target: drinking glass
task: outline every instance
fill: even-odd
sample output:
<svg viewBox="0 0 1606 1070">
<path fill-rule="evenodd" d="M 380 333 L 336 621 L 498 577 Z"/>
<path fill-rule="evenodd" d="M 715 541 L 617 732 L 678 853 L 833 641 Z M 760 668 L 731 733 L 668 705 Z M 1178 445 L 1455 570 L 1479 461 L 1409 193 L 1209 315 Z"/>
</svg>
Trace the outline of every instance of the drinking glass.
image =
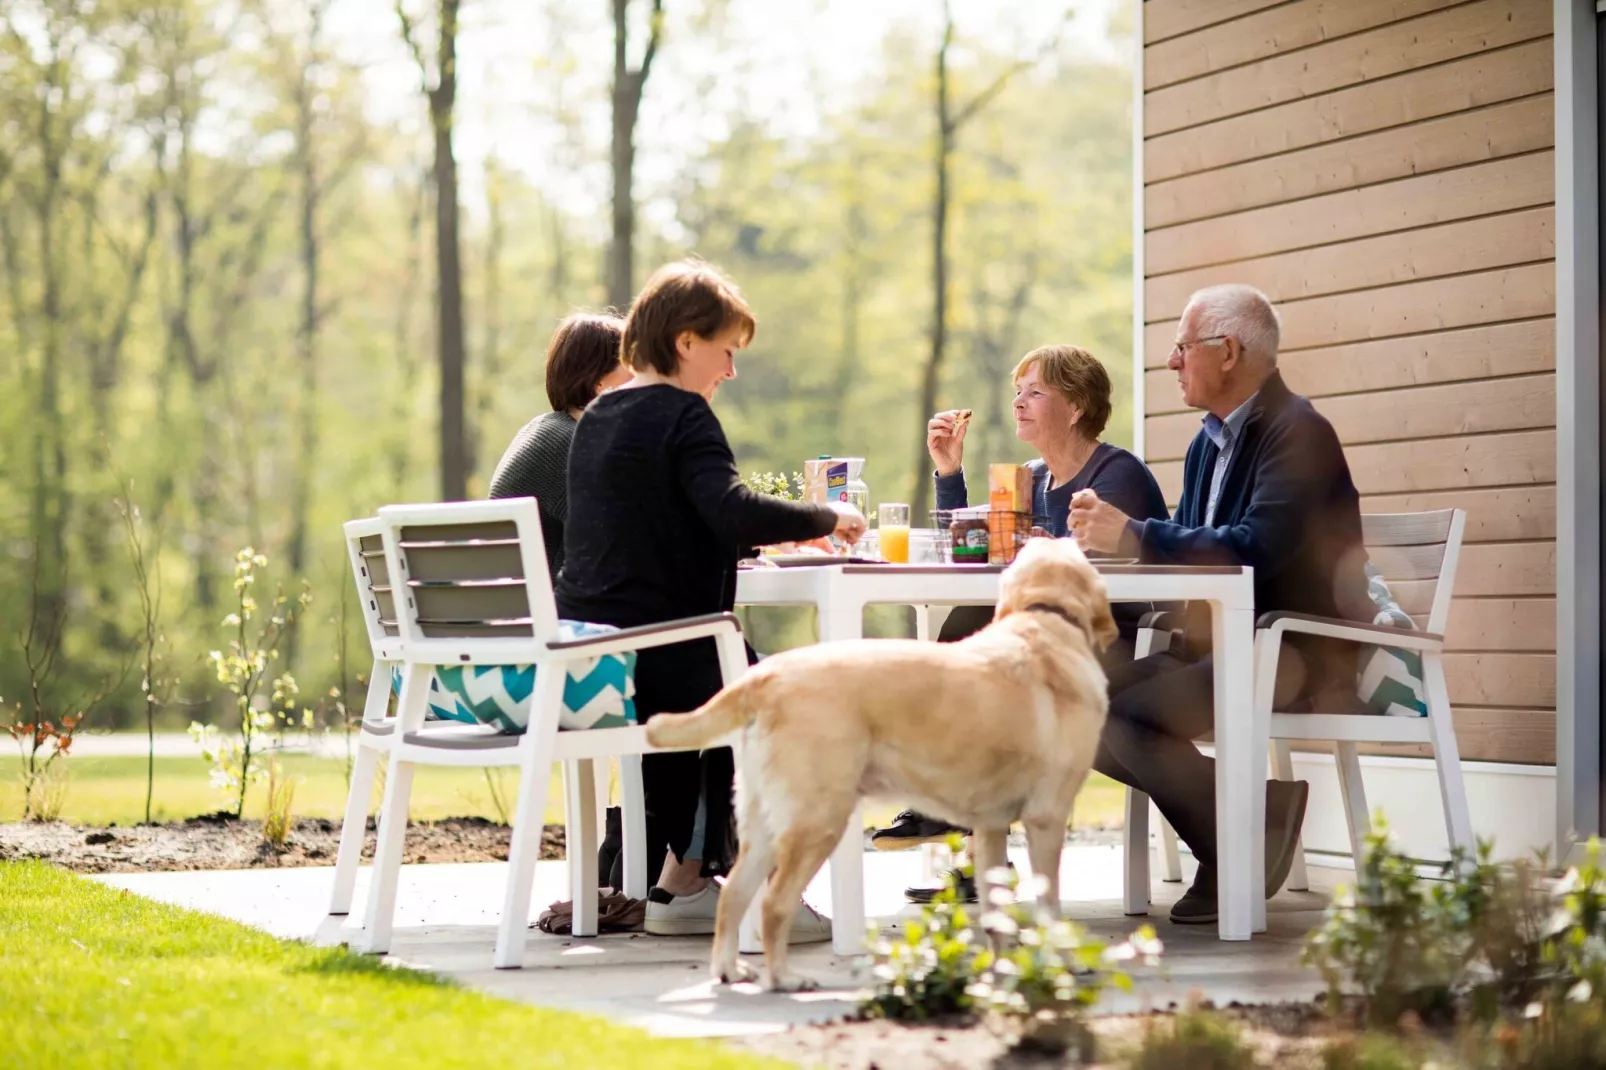
<svg viewBox="0 0 1606 1070">
<path fill-rule="evenodd" d="M 882 503 L 878 508 L 878 539 L 880 554 L 885 561 L 896 563 L 905 563 L 909 562 L 910 508 L 907 503 Z"/>
</svg>

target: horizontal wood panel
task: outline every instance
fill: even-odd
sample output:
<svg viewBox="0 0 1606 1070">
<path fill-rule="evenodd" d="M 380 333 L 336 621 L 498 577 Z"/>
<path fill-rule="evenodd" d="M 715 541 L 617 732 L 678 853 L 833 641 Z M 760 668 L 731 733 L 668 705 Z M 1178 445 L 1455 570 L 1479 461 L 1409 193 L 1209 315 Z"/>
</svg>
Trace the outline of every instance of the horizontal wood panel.
<svg viewBox="0 0 1606 1070">
<path fill-rule="evenodd" d="M 1555 483 L 1556 453 L 1556 432 L 1547 430 L 1349 447 L 1345 452 L 1353 479 L 1362 496 L 1483 487 L 1498 487 L 1527 483 L 1550 484 Z M 1181 493 L 1182 461 L 1165 461 L 1150 465 L 1168 503 L 1175 504 Z"/>
<path fill-rule="evenodd" d="M 1284 352 L 1368 340 L 1429 333 L 1450 329 L 1551 316 L 1555 308 L 1555 268 L 1552 261 L 1302 300 L 1278 302 L 1282 326 L 1281 345 Z M 1165 366 L 1176 337 L 1176 320 L 1165 320 L 1145 327 L 1146 361 L 1149 367 Z"/>
<path fill-rule="evenodd" d="M 1299 0 L 1148 47 L 1144 50 L 1144 89 L 1152 90 L 1295 50 L 1455 5 L 1463 0 Z"/>
<path fill-rule="evenodd" d="M 1433 118 L 1543 92 L 1553 89 L 1553 44 L 1547 37 L 1489 53 L 1481 53 L 1445 64 L 1411 72 L 1148 139 L 1144 146 L 1144 181 L 1157 182 Z"/>
<path fill-rule="evenodd" d="M 1340 394 L 1549 371 L 1555 368 L 1555 324 L 1549 318 L 1298 351 L 1280 355 L 1279 370 L 1293 391 L 1314 398 Z M 1185 411 L 1175 373 L 1162 367 L 1145 373 L 1145 407 L 1150 416 Z"/>
<path fill-rule="evenodd" d="M 1189 297 L 1201 287 L 1229 281 L 1256 286 L 1275 302 L 1319 296 L 1533 262 L 1555 257 L 1554 209 L 1548 206 L 1408 231 L 1150 278 L 1145 283 L 1145 315 L 1152 321 L 1173 321 L 1182 314 Z"/>
<path fill-rule="evenodd" d="M 1279 253 L 1548 204 L 1554 201 L 1554 152 L 1547 150 L 1431 174 L 1149 231 L 1145 235 L 1146 271 L 1155 276 Z"/>
<path fill-rule="evenodd" d="M 1375 442 L 1554 427 L 1556 414 L 1554 374 L 1546 373 L 1513 379 L 1480 380 L 1444 385 L 1314 399 L 1315 407 L 1327 417 L 1345 445 Z M 1199 429 L 1199 417 L 1190 411 L 1153 418 L 1146 423 L 1145 451 L 1152 460 L 1180 459 Z"/>
<path fill-rule="evenodd" d="M 1282 3 L 1287 0 L 1146 0 L 1143 5 L 1144 39 L 1146 43 L 1152 43 L 1236 18 Z"/>
<path fill-rule="evenodd" d="M 1458 708 L 1451 705 L 1458 750 L 1462 761 L 1485 761 L 1537 765 L 1555 765 L 1555 713 L 1554 709 Z M 1429 757 L 1431 752 L 1427 745 L 1360 745 L 1361 753 L 1411 757 Z"/>
<path fill-rule="evenodd" d="M 1551 653 L 1448 653 L 1443 656 L 1452 705 L 1555 708 L 1556 658 Z"/>
<path fill-rule="evenodd" d="M 1554 486 L 1527 486 L 1489 489 L 1446 491 L 1398 495 L 1362 496 L 1362 513 L 1426 511 L 1447 508 L 1462 508 L 1468 514 L 1463 538 L 1466 543 L 1521 541 L 1552 539 L 1556 536 L 1556 492 Z"/>
<path fill-rule="evenodd" d="M 1556 544 L 1552 541 L 1515 543 L 1484 543 L 1463 545 L 1457 567 L 1453 594 L 1465 596 L 1527 596 L 1554 595 L 1556 591 Z"/>
<path fill-rule="evenodd" d="M 1491 650 L 1553 652 L 1556 648 L 1556 603 L 1554 598 L 1537 597 L 1533 598 L 1453 598 L 1445 637 L 1447 649 L 1458 651 L 1487 651 Z"/>
<path fill-rule="evenodd" d="M 1547 148 L 1554 144 L 1553 100 L 1550 93 L 1470 111 L 1461 112 L 1336 143 L 1330 143 L 1203 173 L 1154 183 L 1145 188 L 1145 223 L 1153 228 L 1240 211 Z"/>
<path fill-rule="evenodd" d="M 1151 136 L 1220 119 L 1546 35 L 1551 32 L 1551 6 L 1540 2 L 1511 3 L 1507 0 L 1483 0 L 1391 24 L 1309 48 L 1278 54 L 1267 59 L 1145 93 L 1144 134 Z"/>
</svg>

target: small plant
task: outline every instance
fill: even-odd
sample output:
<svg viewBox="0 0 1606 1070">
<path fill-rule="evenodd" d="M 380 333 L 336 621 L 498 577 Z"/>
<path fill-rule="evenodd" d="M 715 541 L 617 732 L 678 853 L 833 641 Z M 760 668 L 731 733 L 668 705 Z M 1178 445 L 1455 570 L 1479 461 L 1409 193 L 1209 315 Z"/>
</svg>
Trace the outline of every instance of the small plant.
<svg viewBox="0 0 1606 1070">
<path fill-rule="evenodd" d="M 1324 1070 L 1417 1070 L 1425 1065 L 1443 1066 L 1442 1062 L 1430 1063 L 1416 1045 L 1394 1035 L 1373 1032 L 1359 1035 L 1343 1037 L 1327 1045 L 1321 1052 L 1321 1065 Z"/>
<path fill-rule="evenodd" d="M 1308 936 L 1301 960 L 1318 968 L 1327 984 L 1329 1007 L 1341 1009 L 1346 986 L 1361 996 L 1365 1018 L 1372 1023 L 1391 1027 L 1407 1010 L 1422 1014 L 1449 1012 L 1453 993 L 1466 959 L 1465 939 L 1446 924 L 1445 914 L 1416 873 L 1415 863 L 1393 847 L 1386 823 L 1379 818 L 1367 838 L 1355 888 L 1340 887 L 1325 914 L 1323 923 Z"/>
<path fill-rule="evenodd" d="M 258 570 L 267 566 L 267 558 L 247 546 L 236 555 L 234 588 L 238 607 L 222 623 L 234 633 L 227 651 L 215 650 L 209 653 L 219 681 L 233 694 L 240 725 L 238 737 L 226 740 L 216 726 L 192 722 L 189 734 L 200 744 L 203 757 L 213 764 L 211 779 L 213 786 L 233 797 L 235 818 L 243 816 L 247 789 L 267 774 L 263 751 L 275 743 L 282 748 L 284 731 L 291 726 L 313 727 L 313 711 L 299 707 L 299 688 L 288 672 L 272 680 L 268 696 L 261 694 L 268 685 L 268 669 L 278 656 L 277 644 L 287 628 L 312 599 L 307 586 L 293 604 L 279 587 L 265 621 L 255 626 L 259 609 L 254 593 Z"/>
<path fill-rule="evenodd" d="M 948 872 L 945 885 L 928 904 L 922 905 L 919 918 L 906 921 L 901 939 L 890 939 L 873 930 L 871 936 L 873 990 L 861 1008 L 868 1017 L 922 1021 L 970 1011 L 973 998 L 967 990 L 977 971 L 977 957 L 982 954 L 969 913 L 959 899 L 959 875 L 970 875 L 974 868 L 966 861 Z M 959 837 L 950 837 L 950 850 L 957 855 L 960 849 Z"/>
<path fill-rule="evenodd" d="M 1021 903 L 1016 899 L 1014 871 L 1003 869 L 990 873 L 989 911 L 978 920 L 992 944 L 992 952 L 979 958 L 980 977 L 968 988 L 977 1008 L 988 1012 L 990 1021 L 1024 1047 L 1052 1051 L 1078 1050 L 1083 1062 L 1093 1059 L 1093 1038 L 1085 1023 L 1085 1011 L 1096 1003 L 1108 986 L 1130 991 L 1132 983 L 1120 964 L 1138 960 L 1156 966 L 1164 948 L 1151 927 L 1140 928 L 1127 942 L 1113 946 L 1088 934 L 1082 926 L 1057 916 L 1042 902 L 1047 883 L 1040 875 L 1033 879 L 1035 903 Z"/>
<path fill-rule="evenodd" d="M 1593 838 L 1586 844 L 1583 861 L 1569 870 L 1555 890 L 1555 905 L 1546 927 L 1546 955 L 1555 966 L 1558 985 L 1565 985 L 1570 999 L 1596 1002 L 1597 1007 L 1606 996 L 1606 869 L 1602 865 L 1602 847 L 1598 838 Z"/>
<path fill-rule="evenodd" d="M 276 754 L 267 760 L 267 792 L 266 805 L 262 825 L 262 835 L 265 842 L 276 851 L 283 851 L 293 826 L 292 805 L 296 788 L 302 778 L 286 774 Z"/>
<path fill-rule="evenodd" d="M 25 722 L 19 719 L 8 726 L 8 732 L 19 744 L 25 820 L 52 821 L 58 818 L 64 803 L 67 786 L 67 769 L 65 759 L 70 752 L 75 730 L 83 718 L 81 713 L 63 716 L 60 726 L 51 721 Z"/>
<path fill-rule="evenodd" d="M 142 695 L 147 733 L 147 756 L 144 824 L 152 823 L 155 763 L 155 724 L 159 709 L 170 699 L 177 679 L 161 671 L 167 640 L 161 629 L 162 603 L 161 551 L 163 533 L 160 526 L 146 521 L 132 499 L 133 485 L 118 473 L 120 493 L 115 503 L 122 521 L 140 607 L 140 631 L 138 637 Z M 105 461 L 113 471 L 118 471 L 108 451 Z"/>
<path fill-rule="evenodd" d="M 749 488 L 759 493 L 787 500 L 802 500 L 803 476 L 795 472 L 790 476 L 770 472 L 749 474 L 744 481 Z"/>
<path fill-rule="evenodd" d="M 511 770 L 505 766 L 485 767 L 483 771 L 490 800 L 497 817 L 498 823 L 505 826 L 510 824 L 513 808 L 513 790 L 505 781 Z"/>
<path fill-rule="evenodd" d="M 1124 1063 L 1132 1070 L 1240 1070 L 1257 1066 L 1254 1052 L 1235 1025 L 1221 1017 L 1193 1006 L 1171 1019 L 1152 1018 L 1146 1023 L 1140 1045 Z"/>
</svg>

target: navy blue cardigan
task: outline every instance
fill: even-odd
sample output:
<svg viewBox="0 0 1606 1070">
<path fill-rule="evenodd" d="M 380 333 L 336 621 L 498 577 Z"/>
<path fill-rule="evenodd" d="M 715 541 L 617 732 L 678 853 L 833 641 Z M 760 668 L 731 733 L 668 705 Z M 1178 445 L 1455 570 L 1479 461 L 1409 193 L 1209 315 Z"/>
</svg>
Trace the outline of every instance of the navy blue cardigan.
<svg viewBox="0 0 1606 1070">
<path fill-rule="evenodd" d="M 1368 622 L 1376 612 L 1367 595 L 1359 499 L 1338 438 L 1330 423 L 1305 398 L 1290 392 L 1275 371 L 1259 390 L 1228 468 L 1211 527 L 1203 525 L 1218 449 L 1201 428 L 1186 454 L 1182 495 L 1173 520 L 1131 521 L 1143 563 L 1203 565 L 1234 564 L 1254 567 L 1256 612 L 1289 611 Z M 1350 643 L 1290 635 L 1288 642 L 1302 650 L 1314 671 L 1305 692 L 1332 687 L 1353 693 L 1355 647 Z M 1209 645 L 1208 607 L 1189 607 L 1188 644 L 1197 653 Z"/>
</svg>

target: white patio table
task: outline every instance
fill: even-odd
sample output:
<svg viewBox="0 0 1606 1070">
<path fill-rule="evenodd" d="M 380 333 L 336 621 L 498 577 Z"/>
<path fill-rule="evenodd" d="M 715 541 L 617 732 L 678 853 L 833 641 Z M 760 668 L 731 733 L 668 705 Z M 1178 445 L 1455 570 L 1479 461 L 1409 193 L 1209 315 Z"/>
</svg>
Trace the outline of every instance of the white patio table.
<svg viewBox="0 0 1606 1070">
<path fill-rule="evenodd" d="M 1222 940 L 1246 940 L 1266 927 L 1264 888 L 1264 836 L 1265 784 L 1269 725 L 1255 725 L 1252 710 L 1254 627 L 1253 574 L 1250 568 L 1125 565 L 1100 565 L 1111 601 L 1200 601 L 1212 605 L 1214 666 L 1214 746 L 1217 776 L 1219 935 Z M 812 605 L 817 607 L 821 642 L 861 638 L 864 607 L 875 604 L 945 607 L 996 603 L 1001 566 L 967 565 L 828 564 L 748 568 L 738 572 L 737 605 Z M 831 861 L 833 948 L 841 956 L 860 953 L 865 943 L 862 811 L 858 809 Z"/>
</svg>

